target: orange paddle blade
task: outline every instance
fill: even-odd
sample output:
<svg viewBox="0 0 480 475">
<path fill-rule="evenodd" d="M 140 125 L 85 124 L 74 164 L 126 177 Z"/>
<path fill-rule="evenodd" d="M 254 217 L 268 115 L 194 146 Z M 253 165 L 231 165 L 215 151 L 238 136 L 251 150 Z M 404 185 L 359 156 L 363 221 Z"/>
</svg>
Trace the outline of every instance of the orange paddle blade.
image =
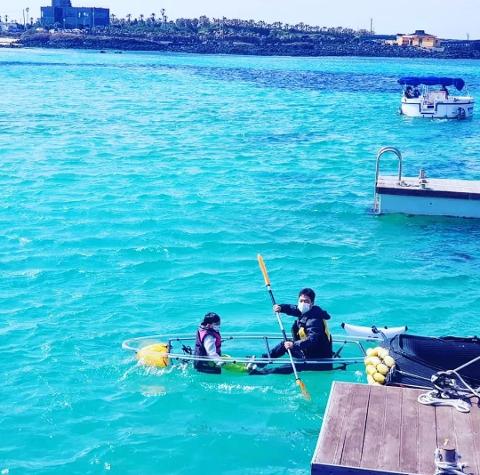
<svg viewBox="0 0 480 475">
<path fill-rule="evenodd" d="M 259 254 L 258 253 L 257 258 L 258 262 L 263 275 L 265 281 L 265 285 L 269 286 L 270 284 L 270 282 L 266 267 L 262 256 Z"/>
<path fill-rule="evenodd" d="M 307 400 L 311 400 L 311 396 L 302 380 L 301 379 L 297 379 L 296 382 L 297 384 L 300 388 L 303 395 Z"/>
</svg>

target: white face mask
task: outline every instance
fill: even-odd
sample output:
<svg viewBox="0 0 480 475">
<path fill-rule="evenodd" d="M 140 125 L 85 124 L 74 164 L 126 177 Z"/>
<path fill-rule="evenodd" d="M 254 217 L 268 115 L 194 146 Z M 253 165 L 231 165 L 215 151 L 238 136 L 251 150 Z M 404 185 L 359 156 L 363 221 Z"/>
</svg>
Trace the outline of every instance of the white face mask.
<svg viewBox="0 0 480 475">
<path fill-rule="evenodd" d="M 213 326 L 212 324 L 212 329 L 217 332 L 221 331 L 220 330 L 220 324 L 214 324 Z"/>
<path fill-rule="evenodd" d="M 311 305 L 305 302 L 299 302 L 298 304 L 298 308 L 302 314 L 306 313 L 307 312 L 311 309 Z"/>
</svg>

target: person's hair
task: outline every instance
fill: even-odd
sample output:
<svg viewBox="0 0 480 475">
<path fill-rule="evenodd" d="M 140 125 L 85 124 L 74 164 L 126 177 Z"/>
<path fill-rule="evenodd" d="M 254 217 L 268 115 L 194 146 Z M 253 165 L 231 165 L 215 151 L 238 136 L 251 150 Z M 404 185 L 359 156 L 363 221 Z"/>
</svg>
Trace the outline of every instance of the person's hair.
<svg viewBox="0 0 480 475">
<path fill-rule="evenodd" d="M 308 296 L 311 300 L 313 304 L 315 300 L 315 292 L 310 288 L 304 288 L 299 292 L 298 297 L 299 297 L 302 295 Z"/>
<path fill-rule="evenodd" d="M 217 323 L 220 323 L 220 316 L 217 314 L 213 312 L 208 312 L 210 313 L 205 314 L 204 319 L 203 317 L 202 325 Z"/>
</svg>

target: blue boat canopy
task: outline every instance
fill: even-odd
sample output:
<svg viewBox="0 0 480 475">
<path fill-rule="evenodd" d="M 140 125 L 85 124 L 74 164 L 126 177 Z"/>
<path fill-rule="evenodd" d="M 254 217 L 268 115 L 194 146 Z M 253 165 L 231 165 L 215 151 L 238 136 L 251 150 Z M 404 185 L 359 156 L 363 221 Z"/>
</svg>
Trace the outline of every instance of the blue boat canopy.
<svg viewBox="0 0 480 475">
<path fill-rule="evenodd" d="M 437 85 L 444 86 L 454 86 L 458 91 L 462 90 L 465 85 L 464 79 L 458 78 L 439 77 L 433 76 L 429 76 L 427 77 L 403 77 L 398 80 L 398 83 L 402 85 L 409 85 L 413 86 L 426 85 L 433 86 Z"/>
</svg>

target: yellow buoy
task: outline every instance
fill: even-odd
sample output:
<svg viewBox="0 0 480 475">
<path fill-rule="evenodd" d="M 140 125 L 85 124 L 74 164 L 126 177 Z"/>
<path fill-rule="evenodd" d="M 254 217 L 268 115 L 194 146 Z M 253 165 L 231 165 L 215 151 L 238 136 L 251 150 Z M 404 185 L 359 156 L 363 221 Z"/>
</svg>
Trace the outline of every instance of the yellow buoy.
<svg viewBox="0 0 480 475">
<path fill-rule="evenodd" d="M 378 351 L 378 356 L 382 359 L 384 359 L 389 353 L 387 349 L 383 348 L 379 348 Z"/>
<path fill-rule="evenodd" d="M 377 349 L 378 348 L 368 348 L 366 351 L 367 356 L 378 356 Z"/>
<path fill-rule="evenodd" d="M 169 348 L 168 344 L 162 343 L 157 343 L 146 346 L 142 348 L 137 352 L 136 356 L 140 363 L 148 366 L 152 366 L 162 368 L 169 366 L 169 361 L 168 354 Z"/>
<path fill-rule="evenodd" d="M 394 366 L 395 365 L 395 361 L 394 358 L 388 355 L 383 358 L 384 364 L 388 366 L 390 368 Z"/>
<path fill-rule="evenodd" d="M 384 384 L 385 382 L 385 376 L 380 373 L 377 372 L 372 376 L 375 382 L 377 382 L 381 384 Z"/>
<path fill-rule="evenodd" d="M 376 371 L 381 374 L 383 375 L 387 375 L 389 371 L 389 367 L 386 365 L 382 363 L 380 363 L 380 364 L 376 366 Z"/>
<path fill-rule="evenodd" d="M 367 380 L 368 384 L 372 385 L 376 382 L 375 381 L 372 376 L 368 374 L 367 376 Z"/>
<path fill-rule="evenodd" d="M 379 358 L 375 356 L 371 356 L 370 358 L 369 356 L 369 362 L 366 364 L 371 364 L 375 366 L 376 366 L 382 362 Z"/>
<path fill-rule="evenodd" d="M 366 371 L 367 375 L 372 375 L 378 371 L 374 365 L 367 365 L 366 367 Z"/>
</svg>

